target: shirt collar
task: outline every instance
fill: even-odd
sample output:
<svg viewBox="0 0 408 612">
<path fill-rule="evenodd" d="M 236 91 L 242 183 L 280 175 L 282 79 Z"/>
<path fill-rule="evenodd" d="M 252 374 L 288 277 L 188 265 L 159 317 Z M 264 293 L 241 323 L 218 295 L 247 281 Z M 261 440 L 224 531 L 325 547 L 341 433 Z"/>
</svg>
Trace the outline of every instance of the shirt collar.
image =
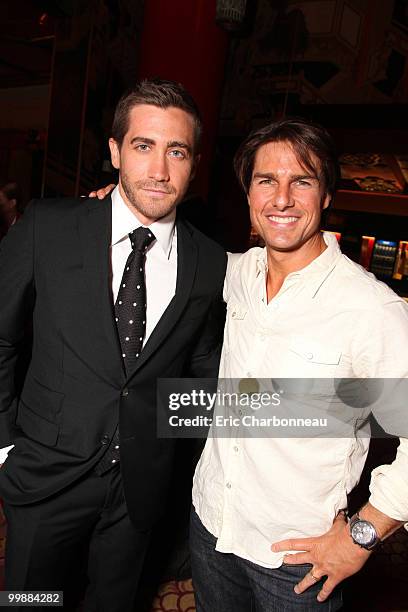
<svg viewBox="0 0 408 612">
<path fill-rule="evenodd" d="M 112 235 L 111 246 L 127 238 L 129 233 L 143 225 L 136 216 L 131 211 L 125 203 L 119 191 L 119 187 L 117 185 L 111 194 L 112 204 Z M 175 209 L 166 216 L 154 222 L 148 226 L 151 230 L 164 252 L 168 259 L 170 255 L 175 226 L 176 210 Z"/>
<path fill-rule="evenodd" d="M 329 232 L 323 232 L 323 238 L 327 248 L 321 254 L 305 267 L 295 272 L 290 273 L 284 280 L 296 277 L 304 279 L 310 284 L 310 288 L 314 297 L 335 266 L 338 260 L 342 255 L 336 236 Z M 261 272 L 266 274 L 267 268 L 267 259 L 266 246 L 260 252 L 257 259 L 257 277 Z"/>
</svg>

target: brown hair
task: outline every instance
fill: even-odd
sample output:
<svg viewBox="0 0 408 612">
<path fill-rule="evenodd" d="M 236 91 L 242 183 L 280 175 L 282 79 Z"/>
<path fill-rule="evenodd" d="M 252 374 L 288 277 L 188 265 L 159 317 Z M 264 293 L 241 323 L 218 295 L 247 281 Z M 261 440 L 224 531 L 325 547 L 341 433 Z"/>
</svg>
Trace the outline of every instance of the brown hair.
<svg viewBox="0 0 408 612">
<path fill-rule="evenodd" d="M 181 84 L 173 81 L 156 78 L 142 80 L 133 88 L 127 91 L 120 99 L 116 107 L 112 128 L 112 136 L 120 148 L 124 137 L 128 130 L 129 124 L 129 114 L 133 107 L 142 104 L 152 105 L 164 109 L 171 107 L 179 108 L 190 114 L 194 120 L 194 143 L 195 151 L 199 150 L 202 128 L 202 120 L 197 105 L 192 97 Z"/>
<path fill-rule="evenodd" d="M 246 194 L 249 192 L 256 153 L 262 145 L 272 142 L 285 142 L 291 146 L 300 164 L 322 181 L 325 194 L 333 196 L 339 174 L 339 169 L 337 156 L 332 138 L 322 126 L 297 118 L 287 118 L 273 123 L 252 132 L 242 144 L 235 155 L 234 166 L 237 177 Z"/>
</svg>

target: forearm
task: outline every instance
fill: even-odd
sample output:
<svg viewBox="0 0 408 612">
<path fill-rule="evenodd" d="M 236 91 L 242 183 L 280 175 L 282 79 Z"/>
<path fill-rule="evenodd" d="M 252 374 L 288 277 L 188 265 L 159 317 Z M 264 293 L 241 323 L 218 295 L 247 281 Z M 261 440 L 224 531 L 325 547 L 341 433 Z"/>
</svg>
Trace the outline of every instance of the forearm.
<svg viewBox="0 0 408 612">
<path fill-rule="evenodd" d="M 369 501 L 360 509 L 359 513 L 358 513 L 361 519 L 371 522 L 375 528 L 378 536 L 382 541 L 399 529 L 404 523 L 404 521 L 395 520 L 374 507 Z"/>
</svg>

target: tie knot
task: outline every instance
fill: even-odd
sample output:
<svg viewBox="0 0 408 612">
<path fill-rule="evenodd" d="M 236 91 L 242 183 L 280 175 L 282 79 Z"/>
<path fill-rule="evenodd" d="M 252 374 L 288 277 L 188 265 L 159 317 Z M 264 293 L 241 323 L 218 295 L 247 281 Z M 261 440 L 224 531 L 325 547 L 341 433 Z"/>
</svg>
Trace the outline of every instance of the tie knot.
<svg viewBox="0 0 408 612">
<path fill-rule="evenodd" d="M 129 234 L 129 239 L 130 237 L 131 244 L 133 251 L 139 251 L 143 252 L 151 243 L 155 238 L 153 232 L 149 229 L 141 226 Z"/>
</svg>

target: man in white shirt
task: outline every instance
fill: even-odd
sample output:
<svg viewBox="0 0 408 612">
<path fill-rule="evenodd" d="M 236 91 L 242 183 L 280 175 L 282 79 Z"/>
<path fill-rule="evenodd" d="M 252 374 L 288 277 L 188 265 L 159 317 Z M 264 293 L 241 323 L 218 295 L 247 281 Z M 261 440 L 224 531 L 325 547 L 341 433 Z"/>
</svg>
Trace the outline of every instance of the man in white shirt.
<svg viewBox="0 0 408 612">
<path fill-rule="evenodd" d="M 333 235 L 320 233 L 321 215 L 333 196 L 337 172 L 337 162 L 331 139 L 325 130 L 301 120 L 283 120 L 252 133 L 239 149 L 235 161 L 236 173 L 247 195 L 253 226 L 265 242 L 265 248 L 254 248 L 242 255 L 230 255 L 224 290 L 227 314 L 219 378 L 242 380 L 253 389 L 259 385 L 257 379 L 286 378 L 384 378 L 405 379 L 408 374 L 408 306 L 396 294 L 342 254 Z M 307 438 L 256 437 L 232 429 L 228 435 L 213 431 L 208 439 L 194 477 L 191 540 L 193 576 L 198 612 L 270 612 L 278 610 L 337 610 L 341 605 L 340 582 L 360 569 L 378 544 L 408 520 L 408 440 L 401 438 L 395 462 L 374 469 L 371 480 L 371 498 L 349 524 L 344 516 L 348 494 L 360 479 L 370 440 L 361 437 Z M 216 406 L 214 416 L 231 414 L 234 410 Z"/>
</svg>

